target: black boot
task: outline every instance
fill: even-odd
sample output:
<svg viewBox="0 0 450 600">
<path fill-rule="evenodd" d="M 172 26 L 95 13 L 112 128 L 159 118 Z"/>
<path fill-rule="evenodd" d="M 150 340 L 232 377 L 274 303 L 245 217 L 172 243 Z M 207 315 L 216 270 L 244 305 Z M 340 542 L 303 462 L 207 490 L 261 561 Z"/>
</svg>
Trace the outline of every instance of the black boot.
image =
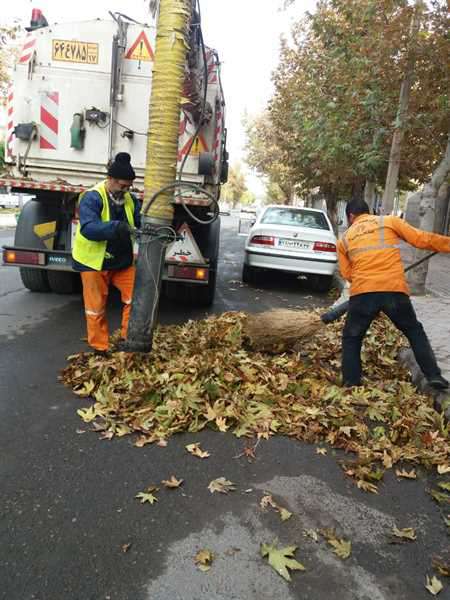
<svg viewBox="0 0 450 600">
<path fill-rule="evenodd" d="M 448 389 L 449 385 L 449 383 L 445 378 L 440 375 L 437 375 L 427 379 L 428 385 L 437 390 L 444 390 Z"/>
</svg>

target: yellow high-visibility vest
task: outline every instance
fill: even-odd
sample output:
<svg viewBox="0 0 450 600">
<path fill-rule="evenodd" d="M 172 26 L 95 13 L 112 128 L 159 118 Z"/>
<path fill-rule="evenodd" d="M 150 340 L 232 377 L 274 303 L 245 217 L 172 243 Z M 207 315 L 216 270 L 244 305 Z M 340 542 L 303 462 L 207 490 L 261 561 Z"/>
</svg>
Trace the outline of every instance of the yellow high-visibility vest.
<svg viewBox="0 0 450 600">
<path fill-rule="evenodd" d="M 73 258 L 78 262 L 97 271 L 101 271 L 106 252 L 107 245 L 107 241 L 91 241 L 82 235 L 80 227 L 80 223 L 78 223 L 72 254 Z M 89 191 L 97 191 L 102 199 L 102 207 L 101 218 L 102 222 L 106 222 L 110 220 L 110 213 L 107 190 L 105 185 L 107 181 L 102 181 Z M 134 200 L 129 192 L 124 193 L 125 202 L 124 206 L 127 219 L 130 226 L 134 227 Z M 79 202 L 81 202 L 83 197 L 86 192 L 82 192 L 79 197 Z"/>
</svg>

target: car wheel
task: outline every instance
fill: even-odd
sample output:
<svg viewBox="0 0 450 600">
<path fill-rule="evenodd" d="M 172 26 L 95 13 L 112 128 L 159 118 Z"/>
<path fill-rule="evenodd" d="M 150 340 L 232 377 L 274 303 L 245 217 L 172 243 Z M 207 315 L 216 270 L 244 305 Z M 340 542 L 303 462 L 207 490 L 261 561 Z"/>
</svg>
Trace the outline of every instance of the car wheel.
<svg viewBox="0 0 450 600">
<path fill-rule="evenodd" d="M 331 287 L 332 283 L 333 277 L 329 275 L 313 275 L 311 278 L 311 285 L 315 291 L 324 293 L 329 291 Z"/>
<path fill-rule="evenodd" d="M 242 280 L 244 283 L 251 284 L 256 284 L 258 280 L 258 273 L 256 268 L 248 265 L 244 263 L 243 267 L 242 276 Z"/>
</svg>

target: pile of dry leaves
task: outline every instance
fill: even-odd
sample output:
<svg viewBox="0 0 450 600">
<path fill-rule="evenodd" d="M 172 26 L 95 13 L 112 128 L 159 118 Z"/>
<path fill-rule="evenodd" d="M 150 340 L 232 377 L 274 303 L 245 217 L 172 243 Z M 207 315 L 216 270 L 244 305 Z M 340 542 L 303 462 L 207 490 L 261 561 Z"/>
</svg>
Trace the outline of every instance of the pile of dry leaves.
<svg viewBox="0 0 450 600">
<path fill-rule="evenodd" d="M 301 344 L 297 351 L 281 354 L 267 354 L 250 350 L 243 335 L 246 314 L 230 312 L 199 321 L 190 321 L 183 325 L 160 327 L 156 332 L 153 352 L 148 355 L 115 353 L 107 359 L 83 352 L 69 358 L 70 363 L 61 377 L 80 397 L 92 397 L 95 403 L 77 412 L 85 422 L 94 422 L 94 427 L 105 439 L 137 432 L 136 446 L 163 440 L 180 431 L 198 432 L 207 426 L 222 432 L 229 430 L 236 436 L 256 436 L 260 438 L 281 434 L 312 443 L 323 442 L 355 453 L 358 460 L 343 465 L 344 470 L 363 490 L 375 492 L 385 469 L 401 461 L 445 468 L 449 460 L 449 427 L 442 415 L 435 411 L 431 399 L 417 392 L 396 360 L 398 349 L 405 342 L 385 318 L 380 318 L 374 322 L 366 339 L 363 352 L 364 368 L 370 385 L 347 391 L 339 386 L 341 324 L 332 324 Z"/>
</svg>

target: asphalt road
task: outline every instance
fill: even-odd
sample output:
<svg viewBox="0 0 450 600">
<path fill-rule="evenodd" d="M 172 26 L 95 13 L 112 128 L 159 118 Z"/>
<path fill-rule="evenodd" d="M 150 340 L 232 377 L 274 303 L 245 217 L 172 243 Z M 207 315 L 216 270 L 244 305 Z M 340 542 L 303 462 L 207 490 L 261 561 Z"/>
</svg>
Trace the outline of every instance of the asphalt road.
<svg viewBox="0 0 450 600">
<path fill-rule="evenodd" d="M 336 461 L 337 453 L 330 450 L 327 456 L 317 455 L 315 447 L 280 437 L 259 444 L 254 463 L 238 457 L 246 443 L 228 434 L 209 432 L 174 436 L 165 448 L 154 446 L 134 447 L 130 437 L 101 442 L 76 415 L 80 400 L 58 382 L 58 373 L 65 365 L 66 356 L 86 348 L 82 339 L 85 334 L 81 298 L 31 294 L 23 289 L 17 271 L 0 267 L 0 598 L 7 600 L 285 600 L 412 600 L 430 597 L 424 586 L 426 573 L 431 575 L 431 556 L 441 553 L 449 544 L 439 512 L 426 490 L 430 483 L 427 473 L 420 473 L 420 481 L 398 481 L 392 473 L 387 475 L 379 496 L 363 493 L 344 477 Z M 231 217 L 224 220 L 218 293 L 212 312 L 320 305 L 329 304 L 329 298 L 311 293 L 307 286 L 292 278 L 276 277 L 257 289 L 240 285 L 243 239 L 236 236 L 236 221 Z M 277 575 L 259 555 L 259 543 L 278 539 L 281 546 L 299 545 L 296 556 L 307 570 L 294 573 L 290 584 Z M 335 526 L 341 535 L 352 541 L 353 555 L 343 562 L 323 544 L 303 536 L 304 530 Z M 142 505 L 133 497 L 151 483 L 157 483 L 173 474 L 186 480 L 181 489 L 162 494 L 156 505 Z M 164 303 L 160 317 L 165 324 L 203 316 L 205 311 Z M 277 501 L 295 514 L 284 524 L 274 512 L 262 512 L 258 505 L 264 490 L 272 493 Z M 391 545 L 386 534 L 395 526 L 417 528 L 417 543 Z M 209 493 L 207 485 L 213 478 L 224 476 L 235 483 L 237 490 L 227 496 Z M 194 566 L 194 554 L 205 547 L 217 556 L 210 571 L 204 574 Z M 209 459 L 201 461 L 188 456 L 183 446 L 196 440 L 212 453 Z M 116 297 L 111 299 L 110 324 L 118 326 L 119 308 Z M 0 231 L 0 244 L 11 241 L 11 231 Z M 450 598 L 449 585 L 438 598 Z"/>
</svg>

